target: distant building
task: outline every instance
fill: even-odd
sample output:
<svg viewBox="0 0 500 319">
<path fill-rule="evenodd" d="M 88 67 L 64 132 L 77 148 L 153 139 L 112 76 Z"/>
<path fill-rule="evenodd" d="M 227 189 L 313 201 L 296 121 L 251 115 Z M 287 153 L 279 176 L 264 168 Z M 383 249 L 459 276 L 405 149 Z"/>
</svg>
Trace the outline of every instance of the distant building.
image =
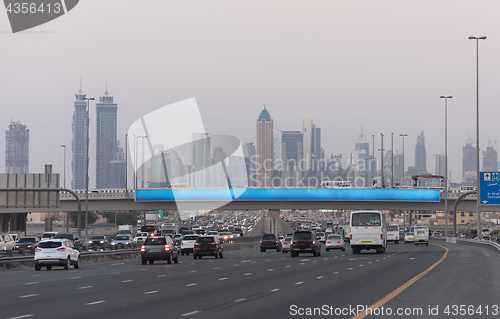
<svg viewBox="0 0 500 319">
<path fill-rule="evenodd" d="M 29 173 L 29 130 L 26 125 L 24 125 L 19 122 L 11 122 L 6 133 L 6 144 L 5 173 L 16 173 L 25 174 Z"/>
<path fill-rule="evenodd" d="M 274 128 L 273 131 L 273 166 L 274 170 L 282 170 L 281 159 L 282 161 L 282 131 L 278 129 Z"/>
<path fill-rule="evenodd" d="M 248 178 L 248 186 L 253 188 L 256 184 L 256 150 L 255 145 L 252 143 L 247 143 L 243 145 L 243 150 L 247 172 Z"/>
<path fill-rule="evenodd" d="M 463 162 L 462 181 L 467 182 L 476 181 L 476 174 L 477 166 L 476 148 L 470 142 L 463 146 Z"/>
<path fill-rule="evenodd" d="M 299 131 L 282 131 L 282 149 L 281 154 L 282 156 L 283 170 L 281 175 L 283 187 L 297 187 L 299 182 L 302 178 L 302 170 L 300 166 L 302 162 L 303 156 L 303 133 Z"/>
<path fill-rule="evenodd" d="M 486 151 L 483 152 L 483 166 L 482 171 L 497 171 L 497 165 L 498 158 L 496 150 L 492 147 L 488 146 Z"/>
<path fill-rule="evenodd" d="M 193 164 L 194 174 L 193 183 L 189 186 L 195 188 L 200 187 L 207 187 L 209 182 L 210 174 L 211 159 L 210 136 L 206 133 L 193 133 Z"/>
<path fill-rule="evenodd" d="M 257 159 L 256 164 L 257 164 L 256 185 L 258 187 L 272 187 L 273 169 L 273 120 L 264 105 L 264 108 L 260 114 L 257 121 L 256 155 Z"/>
<path fill-rule="evenodd" d="M 369 150 L 369 144 L 367 141 L 367 135 L 363 133 L 363 130 L 361 130 L 361 134 L 358 135 L 357 141 L 355 144 L 355 150 L 352 155 L 352 163 L 354 171 L 353 178 L 353 185 L 356 187 L 371 187 L 371 168 L 370 170 L 371 162 L 371 158 Z"/>
<path fill-rule="evenodd" d="M 441 154 L 436 154 L 436 175 L 440 176 L 444 176 L 446 175 L 445 170 L 445 155 Z"/>
<path fill-rule="evenodd" d="M 99 103 L 96 103 L 96 189 L 102 189 L 111 188 L 115 184 L 112 180 L 111 167 L 111 162 L 117 160 L 117 155 L 118 151 L 117 146 L 117 104 L 113 102 L 113 97 L 109 95 L 107 89 L 99 99 Z"/>
<path fill-rule="evenodd" d="M 319 161 L 322 159 L 321 136 L 321 129 L 316 127 L 313 123 L 312 119 L 306 119 L 303 123 L 303 149 L 304 166 L 304 170 L 308 170 L 317 171 L 320 165 Z"/>
<path fill-rule="evenodd" d="M 420 174 L 427 174 L 426 159 L 426 151 L 424 133 L 422 130 L 422 133 L 418 136 L 417 137 L 417 141 L 415 151 L 415 168 L 419 175 Z"/>
<path fill-rule="evenodd" d="M 87 126 L 88 124 L 86 107 L 88 103 L 83 99 L 86 97 L 81 88 L 75 96 L 77 98 L 74 102 L 74 109 L 72 127 L 72 160 L 71 164 L 72 174 L 72 189 L 85 189 L 86 185 L 85 181 L 87 160 L 86 148 L 87 144 Z"/>
</svg>

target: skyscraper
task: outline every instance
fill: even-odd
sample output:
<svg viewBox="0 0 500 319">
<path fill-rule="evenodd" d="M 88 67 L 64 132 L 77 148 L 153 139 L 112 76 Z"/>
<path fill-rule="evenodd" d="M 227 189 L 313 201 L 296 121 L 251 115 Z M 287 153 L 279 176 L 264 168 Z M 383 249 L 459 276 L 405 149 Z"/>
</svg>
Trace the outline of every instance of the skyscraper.
<svg viewBox="0 0 500 319">
<path fill-rule="evenodd" d="M 369 144 L 367 141 L 367 135 L 363 133 L 363 129 L 358 136 L 358 140 L 355 144 L 355 150 L 352 156 L 353 163 L 354 167 L 354 175 L 353 182 L 355 187 L 371 187 L 370 165 L 370 161 Z"/>
<path fill-rule="evenodd" d="M 210 177 L 210 172 L 209 168 L 211 164 L 211 157 L 210 138 L 207 133 L 194 133 L 192 146 L 193 150 L 193 168 L 195 171 L 193 179 L 192 187 L 207 187 Z"/>
<path fill-rule="evenodd" d="M 111 162 L 117 160 L 117 104 L 113 102 L 113 97 L 109 95 L 107 89 L 99 99 L 99 103 L 96 103 L 96 188 L 100 189 L 111 188 L 112 186 Z"/>
<path fill-rule="evenodd" d="M 445 156 L 442 154 L 436 154 L 436 175 L 441 176 L 445 176 Z"/>
<path fill-rule="evenodd" d="M 256 155 L 257 162 L 256 187 L 272 187 L 273 169 L 273 121 L 265 106 L 260 114 L 257 121 Z"/>
<path fill-rule="evenodd" d="M 283 186 L 288 187 L 298 186 L 298 184 L 302 177 L 302 171 L 300 166 L 302 162 L 303 156 L 303 133 L 299 131 L 283 131 L 282 134 L 282 160 L 284 168 L 282 175 Z"/>
<path fill-rule="evenodd" d="M 252 143 L 247 143 L 243 145 L 243 152 L 244 154 L 247 173 L 248 179 L 248 186 L 253 187 L 256 185 L 256 158 L 255 160 L 256 150 L 255 145 Z"/>
<path fill-rule="evenodd" d="M 308 170 L 317 171 L 319 168 L 319 162 L 322 158 L 321 137 L 321 129 L 316 127 L 313 123 L 312 119 L 306 119 L 303 123 L 303 150 L 304 166 L 304 170 Z"/>
<path fill-rule="evenodd" d="M 20 121 L 16 122 L 11 121 L 6 132 L 6 144 L 5 173 L 16 173 L 25 174 L 29 173 L 29 129 L 26 128 L 26 125 L 21 124 Z"/>
<path fill-rule="evenodd" d="M 422 130 L 422 133 L 418 136 L 417 137 L 417 141 L 415 151 L 415 166 L 414 166 L 418 174 L 425 174 L 427 173 L 426 160 L 426 151 L 424 133 Z"/>
<path fill-rule="evenodd" d="M 463 146 L 463 165 L 462 180 L 465 181 L 469 181 L 476 180 L 476 162 L 477 164 L 476 157 L 476 149 L 472 144 L 472 142 L 470 142 Z"/>
<path fill-rule="evenodd" d="M 281 170 L 283 165 L 282 166 L 281 160 L 282 162 L 282 131 L 278 129 L 274 128 L 273 131 L 273 157 L 274 161 L 273 166 L 274 170 Z"/>
<path fill-rule="evenodd" d="M 87 164 L 86 148 L 87 144 L 87 127 L 88 123 L 86 107 L 87 103 L 84 99 L 86 97 L 81 88 L 75 96 L 76 98 L 74 105 L 74 109 L 72 127 L 72 161 L 71 165 L 72 171 L 72 189 L 85 189 L 86 164 Z"/>
<path fill-rule="evenodd" d="M 483 151 L 483 171 L 497 171 L 497 158 L 498 158 L 496 150 L 492 147 L 488 146 L 486 151 Z"/>
</svg>

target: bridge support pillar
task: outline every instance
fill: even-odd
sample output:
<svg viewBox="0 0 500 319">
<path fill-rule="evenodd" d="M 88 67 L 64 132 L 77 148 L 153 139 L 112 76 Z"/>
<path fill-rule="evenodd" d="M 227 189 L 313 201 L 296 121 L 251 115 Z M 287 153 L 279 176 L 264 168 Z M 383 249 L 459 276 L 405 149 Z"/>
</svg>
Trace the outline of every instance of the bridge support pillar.
<svg viewBox="0 0 500 319">
<path fill-rule="evenodd" d="M 276 234 L 278 234 L 279 229 L 278 225 L 280 210 L 278 209 L 273 209 L 269 210 L 269 215 L 271 223 L 270 228 L 271 233 Z"/>
<path fill-rule="evenodd" d="M 5 233 L 9 231 L 9 229 L 8 228 L 11 214 L 7 213 L 5 214 L 0 214 L 0 231 Z"/>
</svg>

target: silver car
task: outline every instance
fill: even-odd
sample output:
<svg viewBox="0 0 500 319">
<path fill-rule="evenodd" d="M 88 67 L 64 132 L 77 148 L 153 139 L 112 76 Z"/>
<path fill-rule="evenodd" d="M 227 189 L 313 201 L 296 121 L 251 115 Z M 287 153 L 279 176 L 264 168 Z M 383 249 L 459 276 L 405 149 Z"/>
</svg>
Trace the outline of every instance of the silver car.
<svg viewBox="0 0 500 319">
<path fill-rule="evenodd" d="M 119 235 L 118 235 L 112 240 L 111 245 L 111 249 L 115 249 L 132 248 L 136 247 L 135 241 L 134 243 L 130 235 L 126 234 L 121 234 Z"/>
<path fill-rule="evenodd" d="M 334 235 L 329 235 L 326 240 L 325 247 L 326 245 L 326 251 L 328 251 L 332 249 L 340 249 L 343 251 L 345 251 L 345 244 L 344 240 L 341 235 L 337 234 L 332 234 Z"/>
</svg>

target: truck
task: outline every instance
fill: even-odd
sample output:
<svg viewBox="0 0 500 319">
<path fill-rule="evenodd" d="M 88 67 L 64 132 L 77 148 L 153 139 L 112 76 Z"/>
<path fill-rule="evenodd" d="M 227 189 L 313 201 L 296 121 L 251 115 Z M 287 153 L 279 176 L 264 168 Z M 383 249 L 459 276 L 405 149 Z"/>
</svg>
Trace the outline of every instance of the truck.
<svg viewBox="0 0 500 319">
<path fill-rule="evenodd" d="M 481 234 L 481 238 L 489 240 L 489 239 L 491 236 L 491 232 L 492 230 L 488 228 L 483 228 Z"/>
<path fill-rule="evenodd" d="M 132 234 L 133 226 L 131 225 L 126 224 L 124 225 L 119 225 L 118 228 L 118 234 Z"/>
<path fill-rule="evenodd" d="M 397 224 L 389 224 L 387 227 L 387 241 L 390 242 L 394 242 L 395 244 L 399 244 L 399 233 L 400 235 L 399 229 L 399 225 Z"/>
<path fill-rule="evenodd" d="M 423 244 L 428 245 L 429 243 L 429 231 L 427 227 L 423 226 L 424 227 L 419 227 L 414 229 L 415 245 Z"/>
<path fill-rule="evenodd" d="M 380 254 L 384 254 L 387 246 L 387 230 L 386 217 L 384 213 L 380 211 L 351 211 L 350 226 L 350 244 L 353 254 L 360 254 L 360 250 L 369 250 L 373 249 Z"/>
<path fill-rule="evenodd" d="M 140 219 L 138 220 L 137 221 L 137 231 L 140 232 L 141 230 L 142 224 L 142 220 Z"/>
</svg>

